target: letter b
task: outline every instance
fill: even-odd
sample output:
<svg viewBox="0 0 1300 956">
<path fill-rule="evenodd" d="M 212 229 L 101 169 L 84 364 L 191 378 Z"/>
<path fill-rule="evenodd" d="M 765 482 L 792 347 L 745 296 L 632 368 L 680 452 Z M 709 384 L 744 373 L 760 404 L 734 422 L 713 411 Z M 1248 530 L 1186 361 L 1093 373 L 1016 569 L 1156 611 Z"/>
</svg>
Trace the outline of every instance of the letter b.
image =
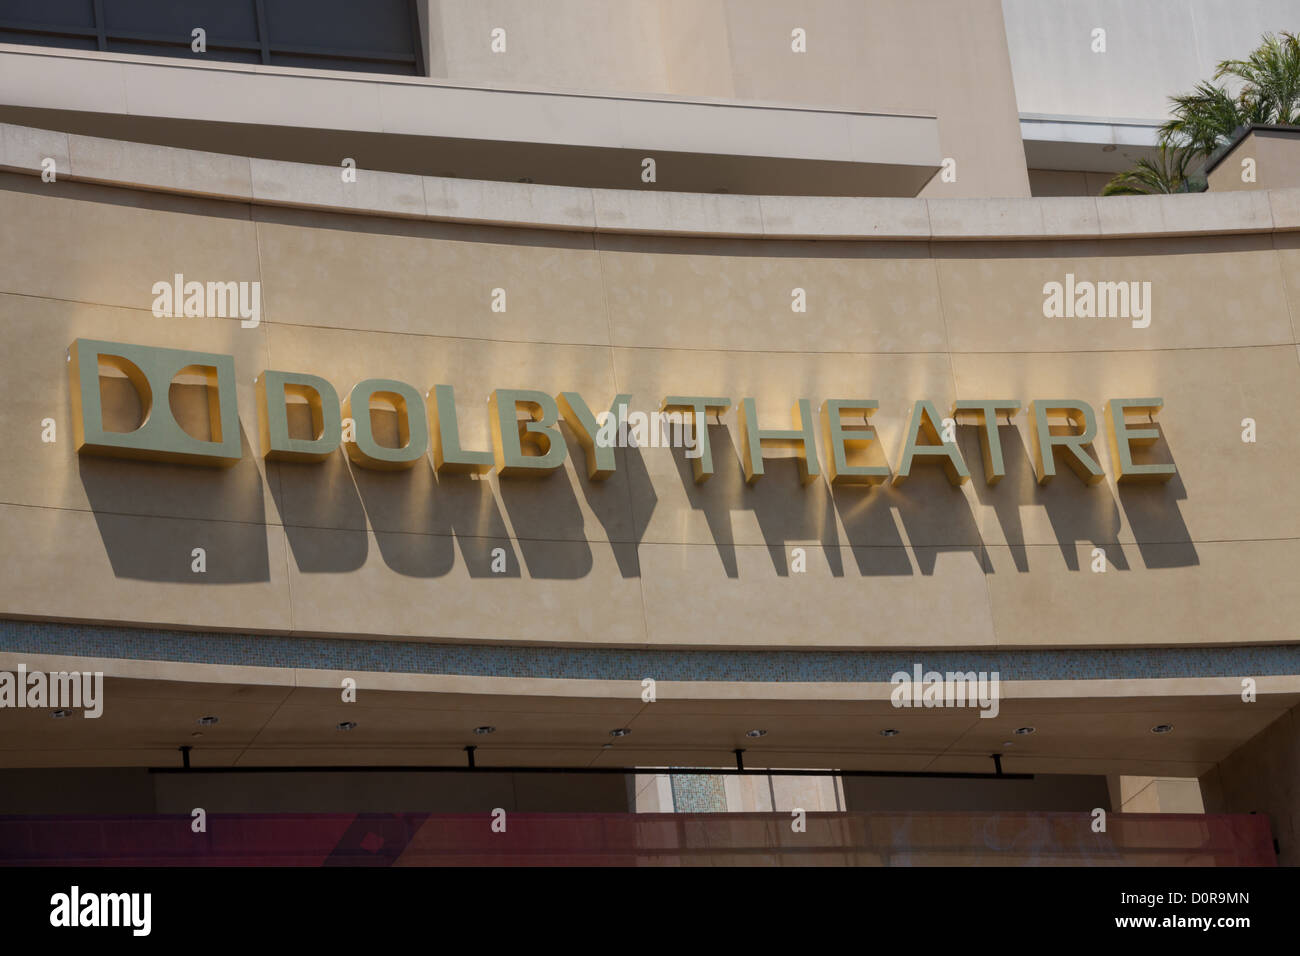
<svg viewBox="0 0 1300 956">
<path fill-rule="evenodd" d="M 541 391 L 506 389 L 496 389 L 490 398 L 490 412 L 495 458 L 499 476 L 543 476 L 551 473 L 562 465 L 567 453 L 567 446 L 556 425 L 559 413 L 555 399 Z M 522 406 L 529 412 L 529 419 L 519 420 L 516 410 Z M 525 455 L 523 448 L 525 441 L 538 451 L 537 455 Z"/>
</svg>

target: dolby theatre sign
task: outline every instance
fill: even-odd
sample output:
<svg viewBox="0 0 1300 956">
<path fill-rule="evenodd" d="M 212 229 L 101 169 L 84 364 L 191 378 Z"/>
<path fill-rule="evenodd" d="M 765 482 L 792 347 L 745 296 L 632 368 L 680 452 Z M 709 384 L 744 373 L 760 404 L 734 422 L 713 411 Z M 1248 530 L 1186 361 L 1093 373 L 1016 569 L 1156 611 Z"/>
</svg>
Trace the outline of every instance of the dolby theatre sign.
<svg viewBox="0 0 1300 956">
<path fill-rule="evenodd" d="M 408 469 L 430 453 L 438 473 L 496 473 L 503 477 L 541 477 L 560 469 L 569 449 L 557 423 L 563 418 L 583 446 L 589 480 L 602 480 L 614 473 L 618 423 L 626 422 L 629 394 L 615 397 L 608 413 L 595 413 L 579 393 L 495 388 L 488 401 L 492 449 L 466 449 L 460 441 L 454 387 L 438 383 L 423 393 L 408 383 L 386 379 L 360 380 L 341 402 L 330 382 L 309 373 L 264 370 L 256 380 L 261 454 L 272 460 L 322 462 L 341 445 L 356 466 L 384 470 Z M 68 354 L 75 445 L 78 453 L 230 467 L 242 458 L 233 356 L 77 338 Z M 894 469 L 885 461 L 868 420 L 879 402 L 860 398 L 826 398 L 815 415 L 810 399 L 795 399 L 789 428 L 760 428 L 751 396 L 738 401 L 739 444 L 746 480 L 752 483 L 764 474 L 764 450 L 778 448 L 795 452 L 804 484 L 819 479 L 818 440 L 825 456 L 827 478 L 835 484 L 902 484 L 916 463 L 939 463 L 955 486 L 967 481 L 971 472 L 932 400 L 915 400 Z M 1058 457 L 1089 485 L 1105 477 L 1090 448 L 1099 427 L 1093 407 L 1080 399 L 1035 399 L 1028 404 L 1033 463 L 1041 485 L 1055 477 Z M 1174 463 L 1149 461 L 1146 451 L 1160 436 L 1153 423 L 1161 398 L 1111 398 L 1104 406 L 1104 426 L 1118 482 L 1165 482 L 1176 473 Z M 662 399 L 661 413 L 687 437 L 697 482 L 704 482 L 715 472 L 704 416 L 724 412 L 733 404 L 728 396 L 670 395 Z M 950 414 L 979 426 L 985 479 L 993 485 L 1005 475 L 997 418 L 1020 411 L 1019 400 L 958 400 Z M 180 373 L 202 373 L 207 383 L 210 440 L 197 439 L 178 424 L 167 401 L 171 384 Z M 134 387 L 145 415 L 133 432 L 107 429 L 99 380 L 101 364 L 119 370 Z M 369 412 L 372 402 L 396 414 L 398 447 L 378 443 Z M 289 402 L 308 407 L 313 428 L 310 438 L 290 435 Z"/>
</svg>

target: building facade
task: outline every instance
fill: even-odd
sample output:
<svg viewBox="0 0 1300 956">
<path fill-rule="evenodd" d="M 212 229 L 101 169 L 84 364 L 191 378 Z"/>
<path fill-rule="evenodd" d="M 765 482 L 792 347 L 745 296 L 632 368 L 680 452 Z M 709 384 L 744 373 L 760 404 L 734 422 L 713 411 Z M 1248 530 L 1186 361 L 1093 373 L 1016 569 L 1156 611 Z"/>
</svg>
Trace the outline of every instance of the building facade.
<svg viewBox="0 0 1300 956">
<path fill-rule="evenodd" d="M 1260 181 L 1191 196 L 1097 198 L 1100 176 L 1152 145 L 1159 103 L 1212 59 L 1245 53 L 1261 33 L 1300 26 L 1294 2 L 1251 5 L 1175 2 L 1198 32 L 1192 46 L 1119 3 L 913 2 L 399 0 L 319 11 L 277 0 L 186 8 L 105 1 L 87 15 L 80 5 L 0 3 L 0 295 L 5 351 L 0 672 L 102 675 L 101 708 L 48 695 L 0 707 L 3 814 L 433 811 L 1018 813 L 1094 840 L 1093 812 L 1177 814 L 1207 835 L 1236 813 L 1265 816 L 1281 862 L 1300 862 L 1300 661 L 1295 409 L 1300 401 L 1300 188 L 1286 176 L 1300 148 L 1285 132 L 1254 131 Z M 1163 862 L 1207 862 L 1182 835 L 1132 850 Z M 1158 34 L 1171 56 L 1135 73 L 1129 58 Z M 1024 854 L 1102 852 L 1047 835 Z"/>
</svg>

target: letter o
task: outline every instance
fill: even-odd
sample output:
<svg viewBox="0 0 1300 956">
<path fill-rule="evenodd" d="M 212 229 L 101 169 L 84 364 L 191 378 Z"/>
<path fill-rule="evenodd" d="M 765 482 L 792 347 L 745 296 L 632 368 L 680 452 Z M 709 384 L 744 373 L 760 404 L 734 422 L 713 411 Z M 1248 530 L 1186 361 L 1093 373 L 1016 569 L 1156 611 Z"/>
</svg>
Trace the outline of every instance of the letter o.
<svg viewBox="0 0 1300 956">
<path fill-rule="evenodd" d="M 342 407 L 342 417 L 354 419 L 355 439 L 344 443 L 349 458 L 358 466 L 380 470 L 400 470 L 410 468 L 428 453 L 430 444 L 428 424 L 423 397 L 409 384 L 387 379 L 366 379 L 355 385 Z M 374 438 L 370 410 L 371 399 L 379 397 L 391 403 L 398 416 L 398 430 L 402 446 L 394 449 L 379 445 Z"/>
</svg>

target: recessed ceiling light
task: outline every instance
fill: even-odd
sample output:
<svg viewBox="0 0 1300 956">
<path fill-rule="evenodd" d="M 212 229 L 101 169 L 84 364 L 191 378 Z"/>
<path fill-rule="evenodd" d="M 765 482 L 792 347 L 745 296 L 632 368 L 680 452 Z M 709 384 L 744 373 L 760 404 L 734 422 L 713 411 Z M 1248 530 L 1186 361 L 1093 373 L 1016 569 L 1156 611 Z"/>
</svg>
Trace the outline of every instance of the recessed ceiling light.
<svg viewBox="0 0 1300 956">
<path fill-rule="evenodd" d="M 337 729 L 341 731 L 350 731 L 356 728 L 359 725 L 354 721 L 344 721 L 337 724 Z"/>
<path fill-rule="evenodd" d="M 763 729 L 753 729 L 746 732 L 746 736 L 750 738 L 760 738 L 766 735 L 767 731 Z"/>
<path fill-rule="evenodd" d="M 891 728 L 887 729 L 883 729 L 879 732 L 881 736 L 888 737 L 896 736 L 901 734 L 900 730 Z"/>
<path fill-rule="evenodd" d="M 1026 726 L 1015 729 L 1014 734 L 1022 736 L 1033 734 L 1035 732 L 1035 728 L 1031 726 Z"/>
<path fill-rule="evenodd" d="M 65 718 L 70 716 L 70 711 L 61 709 L 55 710 L 51 713 L 51 717 L 57 719 Z"/>
<path fill-rule="evenodd" d="M 618 728 L 610 731 L 610 736 L 617 737 L 621 737 L 629 735 L 631 732 L 630 728 Z"/>
<path fill-rule="evenodd" d="M 1114 152 L 1117 147 L 1112 144 L 1107 144 L 1102 147 L 1102 152 Z"/>
<path fill-rule="evenodd" d="M 220 718 L 216 716 L 204 716 L 197 719 L 197 723 L 201 726 L 211 726 L 217 724 Z"/>
<path fill-rule="evenodd" d="M 473 729 L 473 733 L 477 735 L 484 735 L 493 733 L 497 730 L 494 726 L 483 725 Z"/>
<path fill-rule="evenodd" d="M 1172 724 L 1160 724 L 1152 728 L 1152 732 L 1158 734 L 1164 734 L 1169 733 L 1174 729 Z"/>
</svg>

